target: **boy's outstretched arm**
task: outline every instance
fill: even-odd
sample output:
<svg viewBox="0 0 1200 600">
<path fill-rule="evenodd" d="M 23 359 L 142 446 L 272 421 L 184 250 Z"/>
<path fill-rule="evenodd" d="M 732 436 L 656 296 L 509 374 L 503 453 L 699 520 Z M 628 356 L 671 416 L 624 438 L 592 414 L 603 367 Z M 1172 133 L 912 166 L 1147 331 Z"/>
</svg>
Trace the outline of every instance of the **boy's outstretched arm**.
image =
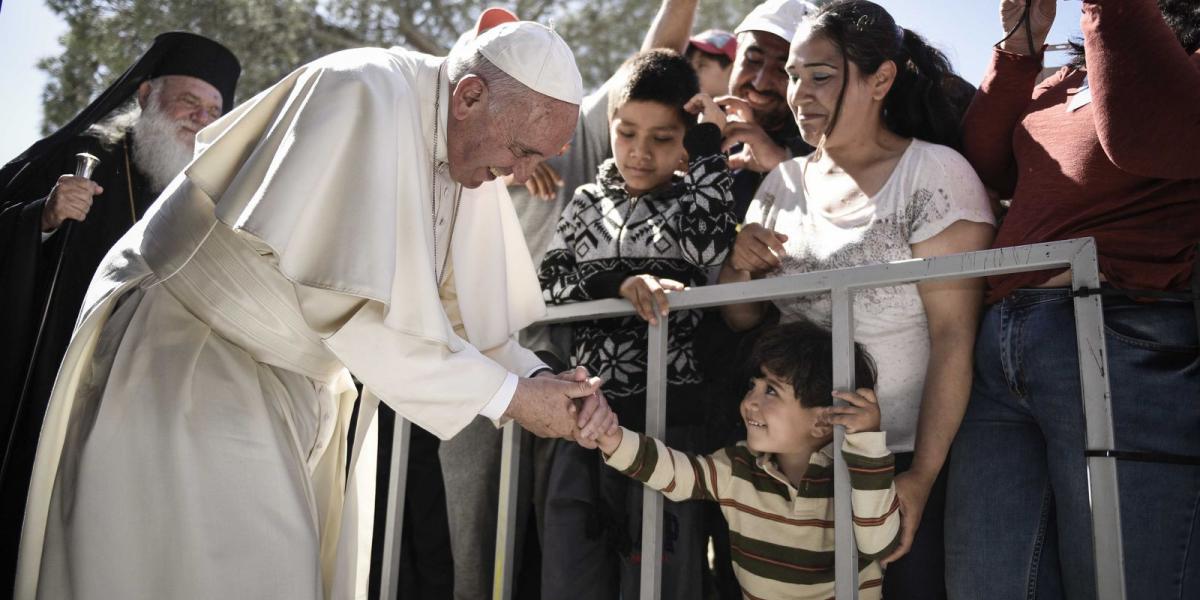
<svg viewBox="0 0 1200 600">
<path fill-rule="evenodd" d="M 608 465 L 660 492 L 673 501 L 704 499 L 717 500 L 721 497 L 721 491 L 727 489 L 731 470 L 731 462 L 727 453 L 723 450 L 707 456 L 697 456 L 670 449 L 660 441 L 618 426 L 615 432 L 608 432 L 598 440 Z"/>
</svg>

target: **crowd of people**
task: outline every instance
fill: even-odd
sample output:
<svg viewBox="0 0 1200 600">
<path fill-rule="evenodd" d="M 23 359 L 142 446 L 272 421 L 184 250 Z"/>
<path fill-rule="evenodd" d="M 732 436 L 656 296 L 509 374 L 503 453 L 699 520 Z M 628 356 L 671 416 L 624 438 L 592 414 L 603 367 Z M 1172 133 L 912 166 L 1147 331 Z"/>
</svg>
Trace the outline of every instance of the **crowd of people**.
<svg viewBox="0 0 1200 600">
<path fill-rule="evenodd" d="M 0 171 L 0 280 L 4 281 L 3 418 L 3 586 L 22 598 L 202 597 L 345 598 L 366 594 L 385 507 L 377 488 L 376 414 L 384 404 L 415 424 L 406 507 L 407 595 L 479 599 L 492 595 L 501 423 L 512 418 L 530 433 L 518 520 L 535 524 L 519 547 L 518 597 L 611 599 L 638 597 L 642 494 L 664 493 L 663 598 L 828 598 L 834 594 L 833 453 L 849 465 L 861 598 L 1091 598 L 1097 596 L 1085 435 L 1073 306 L 1079 294 L 1101 295 L 1111 396 L 1128 598 L 1186 598 L 1200 593 L 1200 9 L 1192 0 L 1084 0 L 1073 62 L 1039 81 L 1055 0 L 998 0 L 1004 36 L 977 91 L 932 44 L 870 0 L 765 0 L 729 31 L 692 32 L 699 0 L 664 0 L 640 48 L 598 89 L 586 96 L 569 48 L 552 30 L 490 8 L 443 59 L 399 49 L 343 51 L 306 66 L 234 109 L 238 62 L 223 46 L 195 34 L 167 33 L 88 110 Z M 1102 287 L 1080 291 L 1064 269 L 860 290 L 854 295 L 855 391 L 832 384 L 831 299 L 822 295 L 672 311 L 672 294 L 689 288 L 1083 237 L 1096 239 Z M 645 436 L 647 323 L 669 322 L 665 439 Z M 538 328 L 543 306 L 609 298 L 628 300 L 635 316 Z M 89 179 L 73 172 L 76 151 L 100 155 L 102 168 Z"/>
</svg>

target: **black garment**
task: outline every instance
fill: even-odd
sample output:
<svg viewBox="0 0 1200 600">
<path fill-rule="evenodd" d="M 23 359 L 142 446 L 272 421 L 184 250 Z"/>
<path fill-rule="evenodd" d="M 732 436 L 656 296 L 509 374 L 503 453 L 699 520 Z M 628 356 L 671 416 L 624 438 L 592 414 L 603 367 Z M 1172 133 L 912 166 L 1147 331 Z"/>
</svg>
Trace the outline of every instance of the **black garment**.
<svg viewBox="0 0 1200 600">
<path fill-rule="evenodd" d="M 46 406 L 60 363 L 69 342 L 86 290 L 104 255 L 146 209 L 155 199 L 141 173 L 127 171 L 126 152 L 133 153 L 129 136 L 114 144 L 106 144 L 87 132 L 28 165 L 17 186 L 0 191 L 5 202 L 0 207 L 0 325 L 4 341 L 0 346 L 0 444 L 10 444 L 3 455 L 6 467 L 0 487 L 0 590 L 11 589 L 17 548 L 31 469 Z M 74 174 L 76 153 L 88 152 L 101 159 L 92 177 L 105 191 L 95 199 L 85 221 L 72 223 L 68 244 L 64 250 L 66 224 L 43 243 L 40 223 L 42 210 L 60 174 Z M 62 264 L 36 357 L 32 356 L 35 338 L 46 302 L 48 289 L 60 254 Z M 17 405 L 29 366 L 33 366 L 28 392 L 19 415 Z"/>
</svg>

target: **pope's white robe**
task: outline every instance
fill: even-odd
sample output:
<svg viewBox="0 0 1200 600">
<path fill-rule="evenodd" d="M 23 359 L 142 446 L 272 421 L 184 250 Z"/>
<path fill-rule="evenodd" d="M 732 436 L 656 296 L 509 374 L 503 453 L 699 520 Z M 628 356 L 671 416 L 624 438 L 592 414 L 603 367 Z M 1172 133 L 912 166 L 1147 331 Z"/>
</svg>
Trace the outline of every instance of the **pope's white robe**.
<svg viewBox="0 0 1200 600">
<path fill-rule="evenodd" d="M 362 414 L 370 417 L 378 397 L 402 415 L 445 439 L 463 428 L 500 389 L 511 371 L 523 375 L 541 363 L 513 341 L 515 332 L 545 313 L 537 283 L 507 192 L 497 181 L 464 193 L 452 243 L 445 228 L 438 233 L 439 258 L 449 252 L 451 280 L 435 281 L 431 185 L 435 118 L 439 121 L 439 160 L 444 156 L 448 87 L 442 74 L 440 114 L 433 111 L 441 59 L 402 50 L 363 49 L 336 53 L 302 68 L 200 132 L 197 157 L 163 194 L 146 218 L 113 248 L 92 283 L 46 414 L 27 507 L 18 570 L 17 597 L 54 599 L 271 598 L 294 600 L 364 596 L 370 511 L 358 506 L 372 498 L 374 465 L 367 451 L 346 479 L 347 435 L 355 392 L 350 372 L 365 385 Z M 360 426 L 355 445 L 372 436 Z"/>
</svg>

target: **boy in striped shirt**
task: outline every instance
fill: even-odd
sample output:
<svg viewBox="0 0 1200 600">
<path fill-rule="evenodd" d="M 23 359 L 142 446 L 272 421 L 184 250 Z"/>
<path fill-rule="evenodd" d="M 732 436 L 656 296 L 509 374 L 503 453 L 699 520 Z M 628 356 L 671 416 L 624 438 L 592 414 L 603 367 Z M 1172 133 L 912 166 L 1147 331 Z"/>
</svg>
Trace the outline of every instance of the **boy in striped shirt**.
<svg viewBox="0 0 1200 600">
<path fill-rule="evenodd" d="M 889 554 L 898 543 L 900 520 L 893 483 L 893 458 L 879 429 L 880 411 L 873 392 L 874 372 L 869 356 L 856 344 L 855 353 L 857 392 L 832 391 L 832 345 L 829 331 L 809 323 L 790 323 L 770 329 L 756 341 L 748 364 L 756 374 L 739 407 L 747 430 L 747 440 L 704 457 L 668 449 L 662 442 L 617 426 L 615 413 L 600 431 L 599 445 L 609 465 L 676 501 L 705 499 L 718 502 L 729 525 L 734 570 L 747 599 L 826 599 L 834 596 L 834 528 L 832 426 L 845 425 L 847 433 L 842 451 L 850 470 L 854 528 L 860 559 L 860 599 L 879 599 L 883 573 L 877 559 Z M 850 406 L 831 407 L 833 396 L 846 400 Z"/>
</svg>

